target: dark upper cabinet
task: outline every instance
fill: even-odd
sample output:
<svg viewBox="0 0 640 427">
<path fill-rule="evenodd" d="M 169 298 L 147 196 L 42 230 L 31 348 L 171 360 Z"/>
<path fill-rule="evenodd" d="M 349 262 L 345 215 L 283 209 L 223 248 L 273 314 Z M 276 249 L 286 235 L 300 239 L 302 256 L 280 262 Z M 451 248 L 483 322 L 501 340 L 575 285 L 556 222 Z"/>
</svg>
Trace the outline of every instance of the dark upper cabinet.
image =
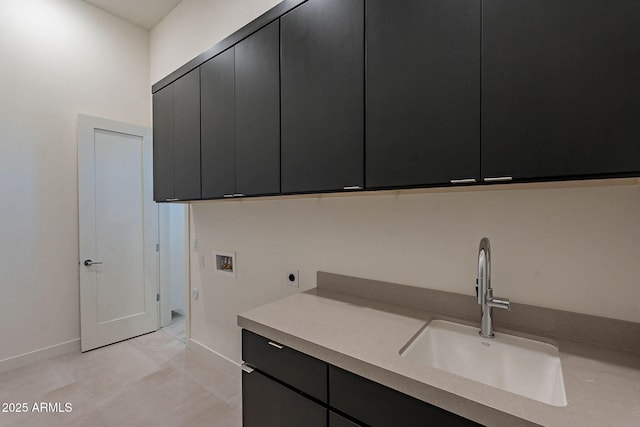
<svg viewBox="0 0 640 427">
<path fill-rule="evenodd" d="M 200 104 L 199 100 L 200 84 L 199 71 L 196 69 L 157 92 L 153 96 L 154 146 L 154 200 L 159 201 L 186 200 L 193 200 L 200 199 Z"/>
<path fill-rule="evenodd" d="M 636 0 L 596 0 L 587 2 L 576 0 L 484 0 L 483 13 L 482 124 L 482 172 L 484 177 L 512 176 L 516 179 L 538 179 L 564 177 L 621 175 L 640 171 L 640 48 L 640 3 Z"/>
<path fill-rule="evenodd" d="M 367 58 L 366 121 L 366 187 L 373 188 L 416 186 L 447 183 L 454 179 L 480 179 L 480 108 L 481 0 L 367 0 L 366 12 Z"/>
<path fill-rule="evenodd" d="M 154 181 L 153 188 L 155 201 L 164 201 L 174 198 L 174 146 L 173 139 L 174 132 L 173 115 L 174 107 L 173 103 L 174 99 L 174 89 L 173 85 L 168 85 L 157 92 L 153 94 L 153 168 Z"/>
<path fill-rule="evenodd" d="M 201 66 L 202 140 L 202 198 L 216 198 L 243 195 L 259 195 L 280 193 L 280 111 L 279 76 L 279 22 L 275 21 L 224 52 L 213 58 Z"/>
<path fill-rule="evenodd" d="M 538 180 L 631 176 L 640 174 L 640 48 L 640 2 L 636 0 L 365 0 L 293 0 L 281 4 L 162 81 L 170 84 L 154 86 L 154 198 L 158 201 L 337 191 L 350 187 L 375 189 L 431 186 L 463 181 Z"/>
<path fill-rule="evenodd" d="M 230 48 L 207 62 L 200 67 L 201 77 L 201 116 L 202 120 L 201 131 L 202 189 L 202 198 L 217 198 L 233 195 L 235 191 L 236 156 L 235 147 L 235 53 L 234 48 Z"/>
<path fill-rule="evenodd" d="M 200 199 L 201 194 L 200 157 L 200 77 L 199 70 L 195 69 L 174 83 L 174 162 L 175 174 L 174 178 L 175 192 L 175 198 L 182 200 L 189 200 Z"/>
<path fill-rule="evenodd" d="M 310 0 L 281 17 L 281 188 L 283 193 L 331 191 L 350 186 L 363 186 L 364 82 L 364 0 Z"/>
<path fill-rule="evenodd" d="M 247 38 L 235 46 L 235 73 L 236 183 L 235 192 L 246 195 L 254 195 L 275 194 L 280 192 L 280 58 L 279 21 L 277 20 Z"/>
</svg>

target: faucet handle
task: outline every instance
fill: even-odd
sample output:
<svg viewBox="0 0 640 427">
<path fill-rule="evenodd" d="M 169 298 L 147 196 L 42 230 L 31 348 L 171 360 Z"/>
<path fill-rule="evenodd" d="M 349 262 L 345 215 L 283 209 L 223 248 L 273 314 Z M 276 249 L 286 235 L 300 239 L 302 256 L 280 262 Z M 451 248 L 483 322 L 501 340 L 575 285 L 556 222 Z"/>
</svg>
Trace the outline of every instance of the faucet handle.
<svg viewBox="0 0 640 427">
<path fill-rule="evenodd" d="M 510 302 L 508 298 L 493 297 L 493 293 L 491 289 L 488 290 L 487 301 L 487 305 L 494 308 L 506 309 L 506 310 L 510 311 Z"/>
</svg>

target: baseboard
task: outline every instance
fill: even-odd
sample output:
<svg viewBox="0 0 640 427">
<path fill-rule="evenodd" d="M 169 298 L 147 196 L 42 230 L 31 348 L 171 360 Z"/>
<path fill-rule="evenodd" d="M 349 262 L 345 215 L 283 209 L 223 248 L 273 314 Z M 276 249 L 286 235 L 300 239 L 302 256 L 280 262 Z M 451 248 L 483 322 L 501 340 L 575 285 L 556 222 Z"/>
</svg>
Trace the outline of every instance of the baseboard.
<svg viewBox="0 0 640 427">
<path fill-rule="evenodd" d="M 16 356 L 0 360 L 0 373 L 26 366 L 30 364 L 68 353 L 75 351 L 80 351 L 80 338 L 69 341 Z"/>
<path fill-rule="evenodd" d="M 241 364 L 232 360 L 210 348 L 192 339 L 188 339 L 186 343 L 186 348 L 192 351 L 207 360 L 211 362 L 231 375 L 236 378 L 241 378 Z"/>
</svg>

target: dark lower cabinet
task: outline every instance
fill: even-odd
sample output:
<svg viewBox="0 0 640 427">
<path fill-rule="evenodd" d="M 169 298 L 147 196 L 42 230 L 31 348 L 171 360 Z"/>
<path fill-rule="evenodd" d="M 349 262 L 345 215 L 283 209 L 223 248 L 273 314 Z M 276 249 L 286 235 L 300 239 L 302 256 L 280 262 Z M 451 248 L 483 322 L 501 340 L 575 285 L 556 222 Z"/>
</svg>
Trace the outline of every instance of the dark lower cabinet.
<svg viewBox="0 0 640 427">
<path fill-rule="evenodd" d="M 277 343 L 247 330 L 242 330 L 242 356 L 245 363 L 299 390 L 323 403 L 327 403 L 327 383 L 328 367 L 327 363 Z"/>
<path fill-rule="evenodd" d="M 281 189 L 283 193 L 336 191 L 355 186 L 363 187 L 364 101 L 364 0 L 309 0 L 281 17 Z"/>
<path fill-rule="evenodd" d="M 386 427 L 401 426 L 405 427 L 440 426 L 479 426 L 474 422 L 386 387 L 334 366 L 329 366 L 329 402 L 332 407 L 372 427 Z"/>
<path fill-rule="evenodd" d="M 327 397 L 327 383 L 328 367 L 326 363 L 249 331 L 242 329 L 242 356 L 245 364 L 253 368 L 252 372 L 243 371 L 243 427 L 326 427 L 328 422 Z"/>
<path fill-rule="evenodd" d="M 199 69 L 195 69 L 153 95 L 154 147 L 154 200 L 161 202 L 165 201 L 186 200 L 196 200 L 201 198 L 200 163 L 200 80 Z"/>
<path fill-rule="evenodd" d="M 482 173 L 485 178 L 511 176 L 515 179 L 532 179 L 637 175 L 640 170 L 640 68 L 640 2 L 632 0 L 483 0 L 482 128 Z"/>
<path fill-rule="evenodd" d="M 329 411 L 329 427 L 360 427 L 361 425 L 350 420 L 332 411 Z"/>
<path fill-rule="evenodd" d="M 243 372 L 242 379 L 243 407 L 243 427 L 327 427 L 327 409 L 319 404 L 255 370 L 250 373 Z"/>
<path fill-rule="evenodd" d="M 243 427 L 286 427 L 290 426 L 301 427 L 327 426 L 332 427 L 350 427 L 365 426 L 378 427 L 467 426 L 478 426 L 474 422 L 371 381 L 251 332 L 243 329 L 242 334 L 242 354 L 245 364 L 253 369 L 243 370 Z"/>
<path fill-rule="evenodd" d="M 384 188 L 446 184 L 454 180 L 480 180 L 480 108 L 481 0 L 366 0 L 367 71 L 366 106 L 366 188 Z"/>
</svg>

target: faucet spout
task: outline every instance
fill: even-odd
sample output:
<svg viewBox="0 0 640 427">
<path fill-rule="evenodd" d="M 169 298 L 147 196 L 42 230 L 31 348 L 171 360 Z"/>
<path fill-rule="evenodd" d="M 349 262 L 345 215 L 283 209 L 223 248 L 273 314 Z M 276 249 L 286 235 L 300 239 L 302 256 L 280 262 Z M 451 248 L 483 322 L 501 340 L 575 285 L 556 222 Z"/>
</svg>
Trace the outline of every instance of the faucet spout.
<svg viewBox="0 0 640 427">
<path fill-rule="evenodd" d="M 478 252 L 478 273 L 476 283 L 476 288 L 478 303 L 481 307 L 482 316 L 481 321 L 481 327 L 479 334 L 486 338 L 494 338 L 492 319 L 492 308 L 497 308 L 510 310 L 510 303 L 508 299 L 493 296 L 493 290 L 491 287 L 491 280 L 490 243 L 488 238 L 485 237 L 481 239 Z"/>
</svg>

